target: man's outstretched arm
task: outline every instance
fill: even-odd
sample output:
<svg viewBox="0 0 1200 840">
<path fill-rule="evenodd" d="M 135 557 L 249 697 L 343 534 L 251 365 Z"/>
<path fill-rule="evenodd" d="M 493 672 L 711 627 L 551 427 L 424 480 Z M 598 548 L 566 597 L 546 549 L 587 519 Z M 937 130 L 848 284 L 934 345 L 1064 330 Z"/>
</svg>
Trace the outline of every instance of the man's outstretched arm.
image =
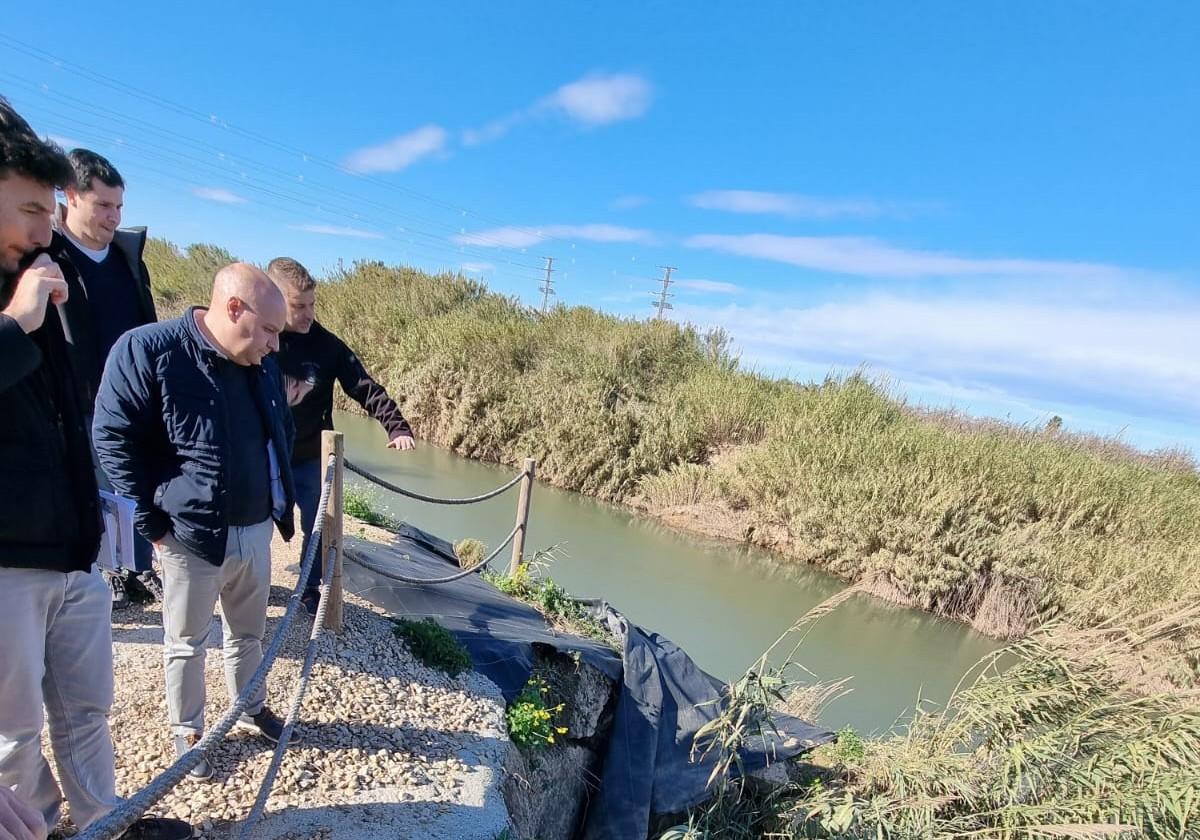
<svg viewBox="0 0 1200 840">
<path fill-rule="evenodd" d="M 344 391 L 385 428 L 389 439 L 388 448 L 400 450 L 410 450 L 416 448 L 412 429 L 395 402 L 381 385 L 372 377 L 352 350 L 338 338 L 340 354 L 337 377 Z"/>
</svg>

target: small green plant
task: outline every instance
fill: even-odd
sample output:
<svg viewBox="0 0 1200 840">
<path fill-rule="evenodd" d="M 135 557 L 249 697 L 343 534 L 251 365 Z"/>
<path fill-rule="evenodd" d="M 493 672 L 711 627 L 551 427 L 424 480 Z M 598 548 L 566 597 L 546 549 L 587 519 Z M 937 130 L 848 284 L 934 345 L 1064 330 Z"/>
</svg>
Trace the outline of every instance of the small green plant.
<svg viewBox="0 0 1200 840">
<path fill-rule="evenodd" d="M 456 676 L 472 667 L 470 656 L 458 641 L 446 630 L 434 621 L 428 618 L 418 622 L 407 619 L 393 619 L 395 634 L 405 642 L 413 656 L 427 666 L 442 670 L 451 676 Z"/>
<path fill-rule="evenodd" d="M 535 676 L 530 678 L 521 693 L 507 709 L 506 715 L 510 739 L 520 747 L 527 749 L 538 749 L 555 743 L 555 735 L 565 735 L 568 727 L 555 725 L 555 719 L 564 710 L 564 705 L 547 706 L 546 696 L 550 690 L 543 678 Z"/>
<path fill-rule="evenodd" d="M 847 726 L 836 732 L 836 745 L 833 749 L 833 756 L 842 765 L 848 767 L 855 767 L 862 764 L 866 756 L 866 741 L 853 727 Z"/>
<path fill-rule="evenodd" d="M 343 509 L 345 513 L 370 525 L 396 531 L 400 524 L 398 520 L 387 514 L 375 510 L 371 498 L 367 492 L 357 487 L 346 487 L 343 496 Z"/>
<path fill-rule="evenodd" d="M 565 554 L 561 546 L 556 545 L 536 552 L 532 559 L 519 565 L 514 574 L 492 572 L 487 569 L 481 573 L 482 577 L 503 593 L 534 606 L 552 623 L 569 632 L 610 645 L 614 642 L 609 631 L 561 586 L 546 574 L 550 564 Z"/>
</svg>

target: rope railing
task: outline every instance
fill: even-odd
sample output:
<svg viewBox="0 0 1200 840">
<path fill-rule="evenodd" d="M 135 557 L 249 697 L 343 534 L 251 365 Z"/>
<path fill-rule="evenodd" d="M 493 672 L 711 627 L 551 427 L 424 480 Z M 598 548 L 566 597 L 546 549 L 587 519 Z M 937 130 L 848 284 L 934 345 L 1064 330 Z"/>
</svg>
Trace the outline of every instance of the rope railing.
<svg viewBox="0 0 1200 840">
<path fill-rule="evenodd" d="M 330 459 L 326 466 L 313 536 L 301 566 L 296 587 L 289 598 L 285 612 L 256 672 L 221 719 L 188 751 L 141 790 L 77 835 L 77 840 L 110 840 L 121 835 L 183 780 L 203 758 L 206 752 L 224 739 L 244 712 L 252 697 L 257 695 L 283 647 L 286 635 L 292 621 L 300 608 L 300 596 L 318 552 L 325 511 L 328 505 L 335 469 L 334 460 Z"/>
<path fill-rule="evenodd" d="M 347 460 L 343 460 L 345 468 L 370 482 L 390 491 L 415 500 L 436 504 L 447 505 L 467 505 L 482 502 L 500 495 L 518 484 L 527 474 L 527 470 L 523 470 L 506 483 L 490 491 L 473 497 L 453 498 L 445 498 L 430 496 L 406 489 L 394 484 Z"/>
<path fill-rule="evenodd" d="M 208 730 L 198 743 L 134 795 L 77 835 L 77 840 L 111 840 L 120 836 L 178 785 L 212 748 L 225 738 L 262 687 L 284 645 L 285 638 L 301 605 L 301 595 L 323 544 L 327 555 L 321 583 L 321 596 L 298 681 L 278 744 L 252 807 L 241 826 L 238 840 L 249 840 L 261 819 L 299 718 L 300 709 L 315 663 L 317 643 L 323 630 L 341 628 L 341 563 L 343 557 L 388 580 L 417 585 L 448 584 L 484 570 L 511 543 L 514 568 L 521 558 L 528 518 L 529 493 L 534 479 L 535 461 L 526 458 L 524 470 L 506 483 L 486 493 L 466 498 L 439 498 L 402 488 L 344 459 L 340 434 L 325 432 L 330 436 L 326 469 L 308 548 L 301 560 L 296 586 L 290 595 L 284 613 L 256 672 L 221 719 Z M 451 575 L 429 579 L 411 577 L 379 565 L 357 551 L 341 545 L 341 475 L 344 468 L 385 489 L 419 501 L 447 505 L 468 505 L 492 499 L 523 482 L 515 526 L 502 543 L 478 564 Z M 337 508 L 330 517 L 332 534 L 325 533 L 331 499 Z"/>
<path fill-rule="evenodd" d="M 321 595 L 298 681 L 280 737 L 252 808 L 242 825 L 238 840 L 249 840 L 258 822 L 264 814 L 267 802 L 282 764 L 283 759 L 299 717 L 301 705 L 308 686 L 316 656 L 317 642 L 321 636 L 329 603 L 329 589 L 334 567 L 336 547 L 330 547 L 327 553 L 321 588 Z"/>
<path fill-rule="evenodd" d="M 343 552 L 344 558 L 369 571 L 386 579 L 407 584 L 420 585 L 439 585 L 454 582 L 481 571 L 509 545 L 522 527 L 518 524 L 508 535 L 502 543 L 478 564 L 454 574 L 439 578 L 426 579 L 407 576 L 382 566 L 369 560 L 352 547 L 346 547 Z"/>
</svg>

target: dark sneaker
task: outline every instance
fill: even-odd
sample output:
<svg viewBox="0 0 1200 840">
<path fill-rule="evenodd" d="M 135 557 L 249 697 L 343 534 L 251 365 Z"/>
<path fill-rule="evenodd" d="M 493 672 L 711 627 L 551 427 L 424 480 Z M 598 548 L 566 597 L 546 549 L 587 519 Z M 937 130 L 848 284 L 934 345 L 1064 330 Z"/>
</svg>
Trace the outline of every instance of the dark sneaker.
<svg viewBox="0 0 1200 840">
<path fill-rule="evenodd" d="M 257 715 L 242 715 L 237 724 L 239 728 L 257 733 L 273 743 L 279 742 L 285 723 L 269 709 L 265 707 Z"/>
<path fill-rule="evenodd" d="M 131 575 L 133 586 L 142 589 L 148 597 L 147 601 L 153 600 L 161 603 L 164 599 L 164 593 L 162 581 L 155 570 L 151 569 L 142 572 L 138 572 Z"/>
<path fill-rule="evenodd" d="M 102 575 L 110 590 L 111 595 L 112 607 L 114 610 L 127 608 L 131 603 L 126 591 L 124 579 L 119 573 L 111 572 L 107 570 L 102 570 Z"/>
<path fill-rule="evenodd" d="M 181 820 L 159 817 L 144 817 L 133 824 L 124 834 L 120 835 L 119 840 L 183 840 L 193 837 L 193 829 L 191 825 Z"/>
<path fill-rule="evenodd" d="M 320 599 L 320 591 L 317 589 L 305 589 L 301 596 L 301 602 L 308 615 L 312 616 L 316 616 L 318 610 Z"/>
<path fill-rule="evenodd" d="M 202 753 L 200 760 L 188 773 L 188 778 L 200 781 L 210 780 L 214 774 L 214 769 Z M 180 735 L 175 737 L 174 744 L 177 758 L 181 757 L 195 746 L 200 740 L 198 735 Z"/>
</svg>

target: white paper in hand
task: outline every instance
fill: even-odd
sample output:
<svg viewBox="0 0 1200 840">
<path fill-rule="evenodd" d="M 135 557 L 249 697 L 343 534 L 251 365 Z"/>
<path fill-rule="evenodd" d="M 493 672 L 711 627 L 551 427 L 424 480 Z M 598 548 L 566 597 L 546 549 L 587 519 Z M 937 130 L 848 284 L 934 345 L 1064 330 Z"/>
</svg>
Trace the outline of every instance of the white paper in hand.
<svg viewBox="0 0 1200 840">
<path fill-rule="evenodd" d="M 136 508 L 135 501 L 104 490 L 99 491 L 105 530 L 98 561 L 102 566 L 111 570 L 122 568 L 135 569 L 133 516 Z"/>
</svg>

